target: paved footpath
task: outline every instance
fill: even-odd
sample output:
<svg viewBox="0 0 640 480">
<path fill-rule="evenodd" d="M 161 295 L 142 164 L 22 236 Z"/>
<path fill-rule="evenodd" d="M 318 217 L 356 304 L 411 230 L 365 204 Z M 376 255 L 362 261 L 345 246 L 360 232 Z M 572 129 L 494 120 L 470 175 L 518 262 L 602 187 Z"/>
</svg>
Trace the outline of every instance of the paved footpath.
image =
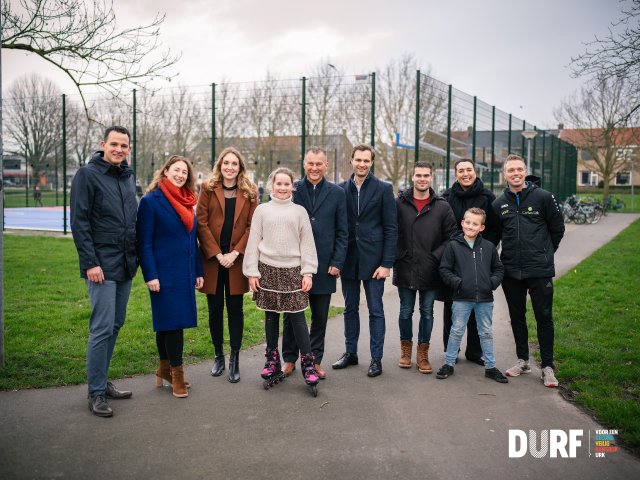
<svg viewBox="0 0 640 480">
<path fill-rule="evenodd" d="M 328 367 L 344 351 L 342 316 L 329 321 L 325 362 L 329 377 L 320 384 L 317 399 L 310 396 L 298 369 L 291 378 L 269 391 L 263 391 L 259 375 L 263 362 L 264 344 L 241 352 L 242 382 L 232 385 L 224 377 L 214 378 L 209 375 L 210 361 L 186 368 L 192 387 L 189 399 L 175 399 L 168 389 L 156 389 L 152 374 L 117 381 L 118 387 L 134 390 L 134 399 L 110 402 L 116 415 L 110 419 L 95 418 L 86 407 L 86 385 L 0 393 L 0 479 L 26 478 L 118 479 L 122 478 L 247 479 L 423 479 L 427 478 L 520 479 L 640 479 L 640 460 L 623 451 L 600 458 L 588 457 L 589 434 L 592 452 L 594 429 L 602 428 L 592 418 L 561 398 L 557 390 L 542 387 L 538 368 L 503 385 L 483 378 L 483 368 L 461 359 L 452 378 L 440 382 L 435 376 L 398 368 L 399 338 L 397 323 L 399 304 L 396 290 L 389 281 L 384 298 L 387 317 L 387 336 L 383 375 L 372 380 L 365 375 L 369 363 L 367 321 L 363 320 L 359 365 L 337 372 Z M 580 429 L 585 433 L 576 458 L 508 458 L 508 430 Z M 638 216 L 618 214 L 605 217 L 597 225 L 569 226 L 557 256 L 559 276 L 612 238 Z M 516 357 L 505 303 L 499 288 L 494 315 L 495 343 L 499 369 L 505 370 Z M 430 357 L 435 369 L 442 365 L 441 306 L 438 302 Z"/>
</svg>

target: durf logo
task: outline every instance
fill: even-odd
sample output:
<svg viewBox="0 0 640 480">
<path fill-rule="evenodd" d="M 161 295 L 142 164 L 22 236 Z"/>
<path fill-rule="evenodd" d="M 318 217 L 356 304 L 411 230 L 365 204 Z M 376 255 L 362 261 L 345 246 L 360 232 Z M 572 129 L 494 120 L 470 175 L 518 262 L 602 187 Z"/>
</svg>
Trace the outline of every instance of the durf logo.
<svg viewBox="0 0 640 480">
<path fill-rule="evenodd" d="M 528 435 L 525 431 L 517 429 L 509 429 L 509 458 L 523 458 L 529 452 L 532 457 L 537 458 L 542 458 L 546 457 L 555 458 L 576 458 L 576 452 L 577 448 L 582 446 L 582 443 L 579 439 L 583 437 L 583 430 L 579 429 L 572 429 L 567 432 L 559 429 L 543 430 L 538 433 L 534 430 L 529 430 Z"/>
</svg>

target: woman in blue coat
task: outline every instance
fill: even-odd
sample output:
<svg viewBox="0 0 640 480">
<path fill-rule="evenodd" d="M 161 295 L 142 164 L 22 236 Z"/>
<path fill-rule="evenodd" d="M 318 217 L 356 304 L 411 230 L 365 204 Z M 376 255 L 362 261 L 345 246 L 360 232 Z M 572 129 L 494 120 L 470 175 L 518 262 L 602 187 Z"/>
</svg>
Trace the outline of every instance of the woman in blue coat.
<svg viewBox="0 0 640 480">
<path fill-rule="evenodd" d="M 194 208 L 197 200 L 194 190 L 195 178 L 191 163 L 183 156 L 171 156 L 160 170 L 156 171 L 153 179 L 139 205 L 137 220 L 137 252 L 144 278 L 150 292 L 153 328 L 156 333 L 156 342 L 160 359 L 160 366 L 156 372 L 157 387 L 162 387 L 164 379 L 170 383 L 175 397 L 187 397 L 189 384 L 185 382 L 182 361 L 184 340 L 183 329 L 197 327 L 197 315 L 195 291 L 203 286 L 203 272 L 196 239 L 196 224 Z"/>
</svg>

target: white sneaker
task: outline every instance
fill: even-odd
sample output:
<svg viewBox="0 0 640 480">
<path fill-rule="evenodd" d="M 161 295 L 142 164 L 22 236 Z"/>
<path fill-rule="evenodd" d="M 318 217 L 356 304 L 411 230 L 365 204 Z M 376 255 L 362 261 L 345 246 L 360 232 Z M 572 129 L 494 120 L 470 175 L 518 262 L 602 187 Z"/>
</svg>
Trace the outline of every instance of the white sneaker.
<svg viewBox="0 0 640 480">
<path fill-rule="evenodd" d="M 524 374 L 530 373 L 531 369 L 528 362 L 522 359 L 518 359 L 517 363 L 512 367 L 506 370 L 506 375 L 511 377 L 515 377 Z"/>
<path fill-rule="evenodd" d="M 554 372 L 552 368 L 548 366 L 543 368 L 541 378 L 543 382 L 545 387 L 552 388 L 556 388 L 558 385 L 558 381 L 555 376 Z"/>
</svg>

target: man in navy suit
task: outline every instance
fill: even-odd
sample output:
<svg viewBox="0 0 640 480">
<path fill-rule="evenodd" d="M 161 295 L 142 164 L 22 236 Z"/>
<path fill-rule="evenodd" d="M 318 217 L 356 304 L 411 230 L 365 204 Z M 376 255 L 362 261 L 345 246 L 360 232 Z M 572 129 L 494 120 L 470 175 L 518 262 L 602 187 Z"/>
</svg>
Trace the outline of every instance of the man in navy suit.
<svg viewBox="0 0 640 480">
<path fill-rule="evenodd" d="M 392 185 L 378 179 L 371 171 L 375 156 L 373 148 L 368 145 L 361 144 L 354 147 L 351 157 L 351 161 L 354 173 L 348 180 L 340 185 L 346 193 L 347 212 L 349 233 L 347 255 L 341 276 L 343 293 L 345 301 L 344 322 L 346 352 L 332 366 L 335 370 L 358 364 L 357 347 L 360 329 L 359 307 L 361 281 L 364 287 L 369 313 L 369 324 L 371 361 L 367 375 L 374 378 L 382 373 L 382 360 L 385 332 L 385 319 L 382 300 L 385 279 L 390 276 L 390 270 L 394 263 L 398 232 L 397 225 L 397 215 Z"/>
<path fill-rule="evenodd" d="M 307 210 L 312 227 L 318 259 L 318 270 L 313 279 L 313 286 L 309 293 L 311 316 L 310 341 L 315 360 L 315 367 L 320 379 L 325 379 L 326 373 L 321 367 L 324 351 L 324 343 L 331 296 L 336 290 L 336 279 L 342 270 L 346 255 L 348 234 L 345 195 L 343 189 L 327 181 L 324 176 L 328 166 L 326 151 L 318 147 L 311 147 L 305 152 L 304 163 L 305 176 L 295 184 L 294 203 L 301 205 Z M 295 368 L 295 362 L 298 356 L 298 347 L 293 334 L 293 330 L 285 313 L 283 325 L 283 341 L 282 350 L 285 363 L 284 371 L 288 377 Z"/>
</svg>

